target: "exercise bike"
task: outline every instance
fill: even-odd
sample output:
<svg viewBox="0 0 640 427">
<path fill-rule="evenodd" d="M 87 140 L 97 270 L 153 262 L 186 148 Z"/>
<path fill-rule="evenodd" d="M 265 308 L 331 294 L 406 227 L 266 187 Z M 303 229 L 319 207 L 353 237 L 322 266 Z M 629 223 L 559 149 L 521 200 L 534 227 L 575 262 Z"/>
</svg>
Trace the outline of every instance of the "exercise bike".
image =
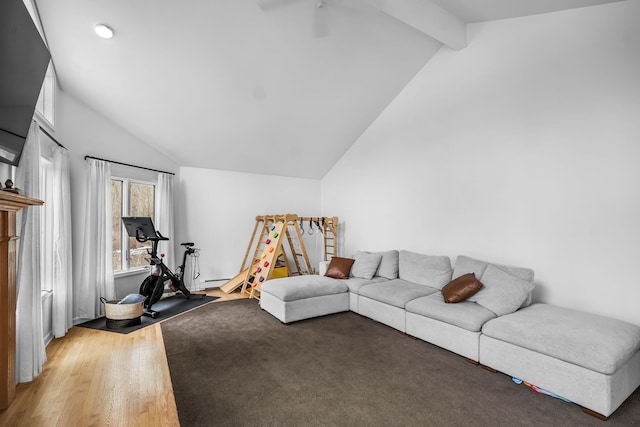
<svg viewBox="0 0 640 427">
<path fill-rule="evenodd" d="M 185 249 L 182 260 L 182 264 L 176 268 L 176 273 L 172 272 L 163 262 L 164 253 L 158 256 L 157 251 L 159 241 L 167 241 L 170 239 L 165 237 L 154 228 L 151 218 L 147 217 L 122 217 L 125 226 L 130 237 L 135 237 L 138 242 L 152 241 L 152 248 L 147 250 L 150 257 L 150 275 L 145 278 L 140 287 L 139 293 L 146 297 L 143 304 L 144 308 L 143 314 L 154 318 L 158 316 L 160 312 L 152 310 L 152 305 L 159 301 L 163 294 L 167 285 L 172 291 L 181 293 L 184 297 L 189 298 L 192 294 L 187 288 L 184 283 L 184 273 L 187 256 L 192 255 L 196 252 L 193 242 L 180 243 Z"/>
</svg>

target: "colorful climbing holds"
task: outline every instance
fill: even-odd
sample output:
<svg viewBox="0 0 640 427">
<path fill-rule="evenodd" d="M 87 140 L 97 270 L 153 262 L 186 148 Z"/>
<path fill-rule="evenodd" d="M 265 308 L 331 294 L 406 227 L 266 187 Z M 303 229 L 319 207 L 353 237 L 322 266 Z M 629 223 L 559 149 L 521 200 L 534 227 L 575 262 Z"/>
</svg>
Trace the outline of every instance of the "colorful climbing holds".
<svg viewBox="0 0 640 427">
<path fill-rule="evenodd" d="M 256 273 L 259 273 L 263 270 L 261 269 L 263 268 L 259 267 L 256 269 Z"/>
<path fill-rule="evenodd" d="M 267 261 L 265 261 L 263 265 L 265 268 L 269 266 L 269 262 Z"/>
<path fill-rule="evenodd" d="M 271 231 L 275 230 L 276 226 L 275 228 L 275 225 L 271 225 L 270 230 Z"/>
<path fill-rule="evenodd" d="M 264 251 L 261 256 L 262 259 L 264 259 L 267 255 Z"/>
<path fill-rule="evenodd" d="M 273 238 L 277 238 L 279 235 L 279 233 L 273 233 Z"/>
<path fill-rule="evenodd" d="M 274 247 L 269 247 L 268 252 L 271 253 L 274 251 Z"/>
<path fill-rule="evenodd" d="M 268 245 L 272 242 L 271 241 L 270 239 L 267 239 L 265 243 Z"/>
<path fill-rule="evenodd" d="M 259 282 L 263 282 L 265 279 L 262 275 L 259 279 Z"/>
</svg>

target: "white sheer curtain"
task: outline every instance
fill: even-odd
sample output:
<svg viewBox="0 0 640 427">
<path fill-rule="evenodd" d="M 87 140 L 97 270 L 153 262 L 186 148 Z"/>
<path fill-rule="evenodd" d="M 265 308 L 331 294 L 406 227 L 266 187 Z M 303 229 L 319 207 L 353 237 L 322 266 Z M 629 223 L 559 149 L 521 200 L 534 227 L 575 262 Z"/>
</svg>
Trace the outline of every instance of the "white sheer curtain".
<svg viewBox="0 0 640 427">
<path fill-rule="evenodd" d="M 110 163 L 94 159 L 87 159 L 88 165 L 85 214 L 84 218 L 83 239 L 81 250 L 82 258 L 77 282 L 74 288 L 74 317 L 76 321 L 96 318 L 104 314 L 104 309 L 99 297 L 104 297 L 109 300 L 115 298 L 115 291 L 112 258 L 111 178 Z"/>
<path fill-rule="evenodd" d="M 70 173 L 69 158 L 67 150 L 61 147 L 56 146 L 52 148 L 53 176 L 51 202 L 53 226 L 52 234 L 53 240 L 52 290 L 53 302 L 52 318 L 53 333 L 56 338 L 63 337 L 73 324 L 72 319 L 73 315 L 72 310 L 73 285 L 72 278 L 72 241 L 70 195 Z"/>
<path fill-rule="evenodd" d="M 20 238 L 18 255 L 16 285 L 17 290 L 16 327 L 16 368 L 15 373 L 17 382 L 28 382 L 41 373 L 46 357 L 42 323 L 42 312 L 40 254 L 41 211 L 38 206 L 24 208 L 21 213 L 19 229 Z M 35 198 L 40 198 L 40 133 L 38 124 L 34 121 L 31 125 L 16 174 L 15 186 L 23 191 L 24 195 Z"/>
<path fill-rule="evenodd" d="M 160 243 L 166 245 L 162 250 L 165 254 L 165 258 L 164 262 L 172 269 L 177 263 L 174 257 L 174 250 L 176 243 L 174 240 L 174 222 L 173 199 L 173 176 L 166 173 L 159 173 L 156 189 L 155 208 L 155 217 L 156 215 L 155 227 L 163 236 L 168 237 L 171 241 Z"/>
</svg>

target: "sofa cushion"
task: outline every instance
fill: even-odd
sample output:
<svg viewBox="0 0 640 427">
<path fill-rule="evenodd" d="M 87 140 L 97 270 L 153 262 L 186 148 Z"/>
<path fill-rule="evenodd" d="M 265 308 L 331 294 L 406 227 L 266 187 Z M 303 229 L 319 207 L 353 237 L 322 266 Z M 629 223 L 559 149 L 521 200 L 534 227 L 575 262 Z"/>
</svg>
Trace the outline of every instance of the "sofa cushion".
<svg viewBox="0 0 640 427">
<path fill-rule="evenodd" d="M 457 326 L 466 330 L 473 332 L 478 332 L 487 321 L 496 317 L 495 313 L 473 302 L 465 301 L 454 304 L 445 303 L 442 294 L 437 292 L 429 296 L 418 298 L 408 302 L 405 307 L 406 311 Z"/>
<path fill-rule="evenodd" d="M 483 285 L 476 277 L 474 273 L 468 273 L 454 279 L 442 288 L 442 295 L 446 303 L 457 303 L 463 301 L 472 296 L 482 289 Z"/>
<path fill-rule="evenodd" d="M 425 296 L 436 292 L 438 290 L 424 285 L 420 285 L 400 279 L 394 279 L 363 286 L 360 290 L 359 294 L 368 298 L 400 308 L 404 309 L 406 304 L 413 299 Z"/>
<path fill-rule="evenodd" d="M 608 375 L 613 374 L 633 356 L 640 348 L 640 326 L 611 318 L 546 304 L 534 304 L 516 312 L 489 321 L 482 327 L 482 333 L 490 337 L 533 351 Z"/>
<path fill-rule="evenodd" d="M 395 250 L 389 250 L 391 251 L 378 252 L 378 254 L 382 255 L 382 259 L 375 276 L 378 276 L 389 279 L 398 279 L 399 263 L 399 251 Z"/>
<path fill-rule="evenodd" d="M 490 263 L 462 255 L 459 255 L 456 260 L 454 267 L 452 276 L 454 279 L 468 273 L 474 273 L 477 278 L 482 282 L 482 276 L 487 267 Z M 533 282 L 534 278 L 534 271 L 528 268 L 517 267 L 497 264 L 493 264 L 493 265 L 510 274 L 528 282 Z"/>
<path fill-rule="evenodd" d="M 350 271 L 355 260 L 350 258 L 343 258 L 334 256 L 331 260 L 327 269 L 325 276 L 332 278 L 339 279 L 347 279 L 350 275 Z"/>
<path fill-rule="evenodd" d="M 283 301 L 295 301 L 308 298 L 349 292 L 348 287 L 344 280 L 337 280 L 329 277 L 317 275 L 301 275 L 267 280 L 260 286 L 261 293 L 268 293 Z"/>
<path fill-rule="evenodd" d="M 376 273 L 380 264 L 382 258 L 382 254 L 377 254 L 358 251 L 354 256 L 355 261 L 351 269 L 351 276 L 354 277 L 368 279 L 372 279 Z"/>
<path fill-rule="evenodd" d="M 478 279 L 483 283 L 483 275 L 489 263 L 484 261 L 461 255 L 458 255 L 454 268 L 453 277 L 454 279 L 468 273 L 473 272 Z M 498 264 L 491 264 L 496 267 L 514 276 L 526 281 L 533 283 L 534 275 L 534 271 L 527 268 L 510 266 Z M 531 302 L 531 294 L 523 303 L 522 306 L 528 306 Z M 469 301 L 476 301 L 476 295 L 469 297 Z"/>
<path fill-rule="evenodd" d="M 425 255 L 403 250 L 399 252 L 399 278 L 412 283 L 433 287 L 439 290 L 446 284 L 450 282 L 452 277 L 452 271 L 450 259 L 446 256 L 437 256 Z"/>
<path fill-rule="evenodd" d="M 482 280 L 483 288 L 469 299 L 469 301 L 474 301 L 500 316 L 511 313 L 519 309 L 529 297 L 534 288 L 533 284 L 510 274 L 490 264 L 483 273 Z"/>
<path fill-rule="evenodd" d="M 381 277 L 375 277 L 369 280 L 361 278 L 352 277 L 341 281 L 348 286 L 349 292 L 353 293 L 358 294 L 361 288 L 364 286 L 374 283 L 387 281 L 388 280 Z"/>
</svg>

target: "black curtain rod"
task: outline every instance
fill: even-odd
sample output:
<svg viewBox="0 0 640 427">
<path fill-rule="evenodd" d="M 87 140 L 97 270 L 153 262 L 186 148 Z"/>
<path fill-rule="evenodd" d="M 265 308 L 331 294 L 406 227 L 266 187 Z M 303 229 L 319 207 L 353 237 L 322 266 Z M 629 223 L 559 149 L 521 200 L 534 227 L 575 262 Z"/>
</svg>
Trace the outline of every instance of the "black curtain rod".
<svg viewBox="0 0 640 427">
<path fill-rule="evenodd" d="M 45 129 L 41 126 L 39 126 L 39 129 L 53 141 L 60 147 L 66 149 L 64 150 L 68 150 L 64 145 L 59 142 Z"/>
<path fill-rule="evenodd" d="M 68 150 L 66 147 L 59 142 L 48 132 L 43 127 L 39 125 L 39 129 L 44 133 L 60 147 L 65 149 Z M 20 138 L 26 139 L 27 138 L 20 135 L 5 129 L 0 128 L 0 130 Z"/>
<path fill-rule="evenodd" d="M 116 161 L 99 158 L 87 155 L 86 154 L 85 159 L 91 159 L 103 161 L 116 164 L 132 167 L 151 171 L 173 175 L 175 175 L 175 173 L 163 171 L 155 169 L 139 166 L 125 163 Z"/>
</svg>

